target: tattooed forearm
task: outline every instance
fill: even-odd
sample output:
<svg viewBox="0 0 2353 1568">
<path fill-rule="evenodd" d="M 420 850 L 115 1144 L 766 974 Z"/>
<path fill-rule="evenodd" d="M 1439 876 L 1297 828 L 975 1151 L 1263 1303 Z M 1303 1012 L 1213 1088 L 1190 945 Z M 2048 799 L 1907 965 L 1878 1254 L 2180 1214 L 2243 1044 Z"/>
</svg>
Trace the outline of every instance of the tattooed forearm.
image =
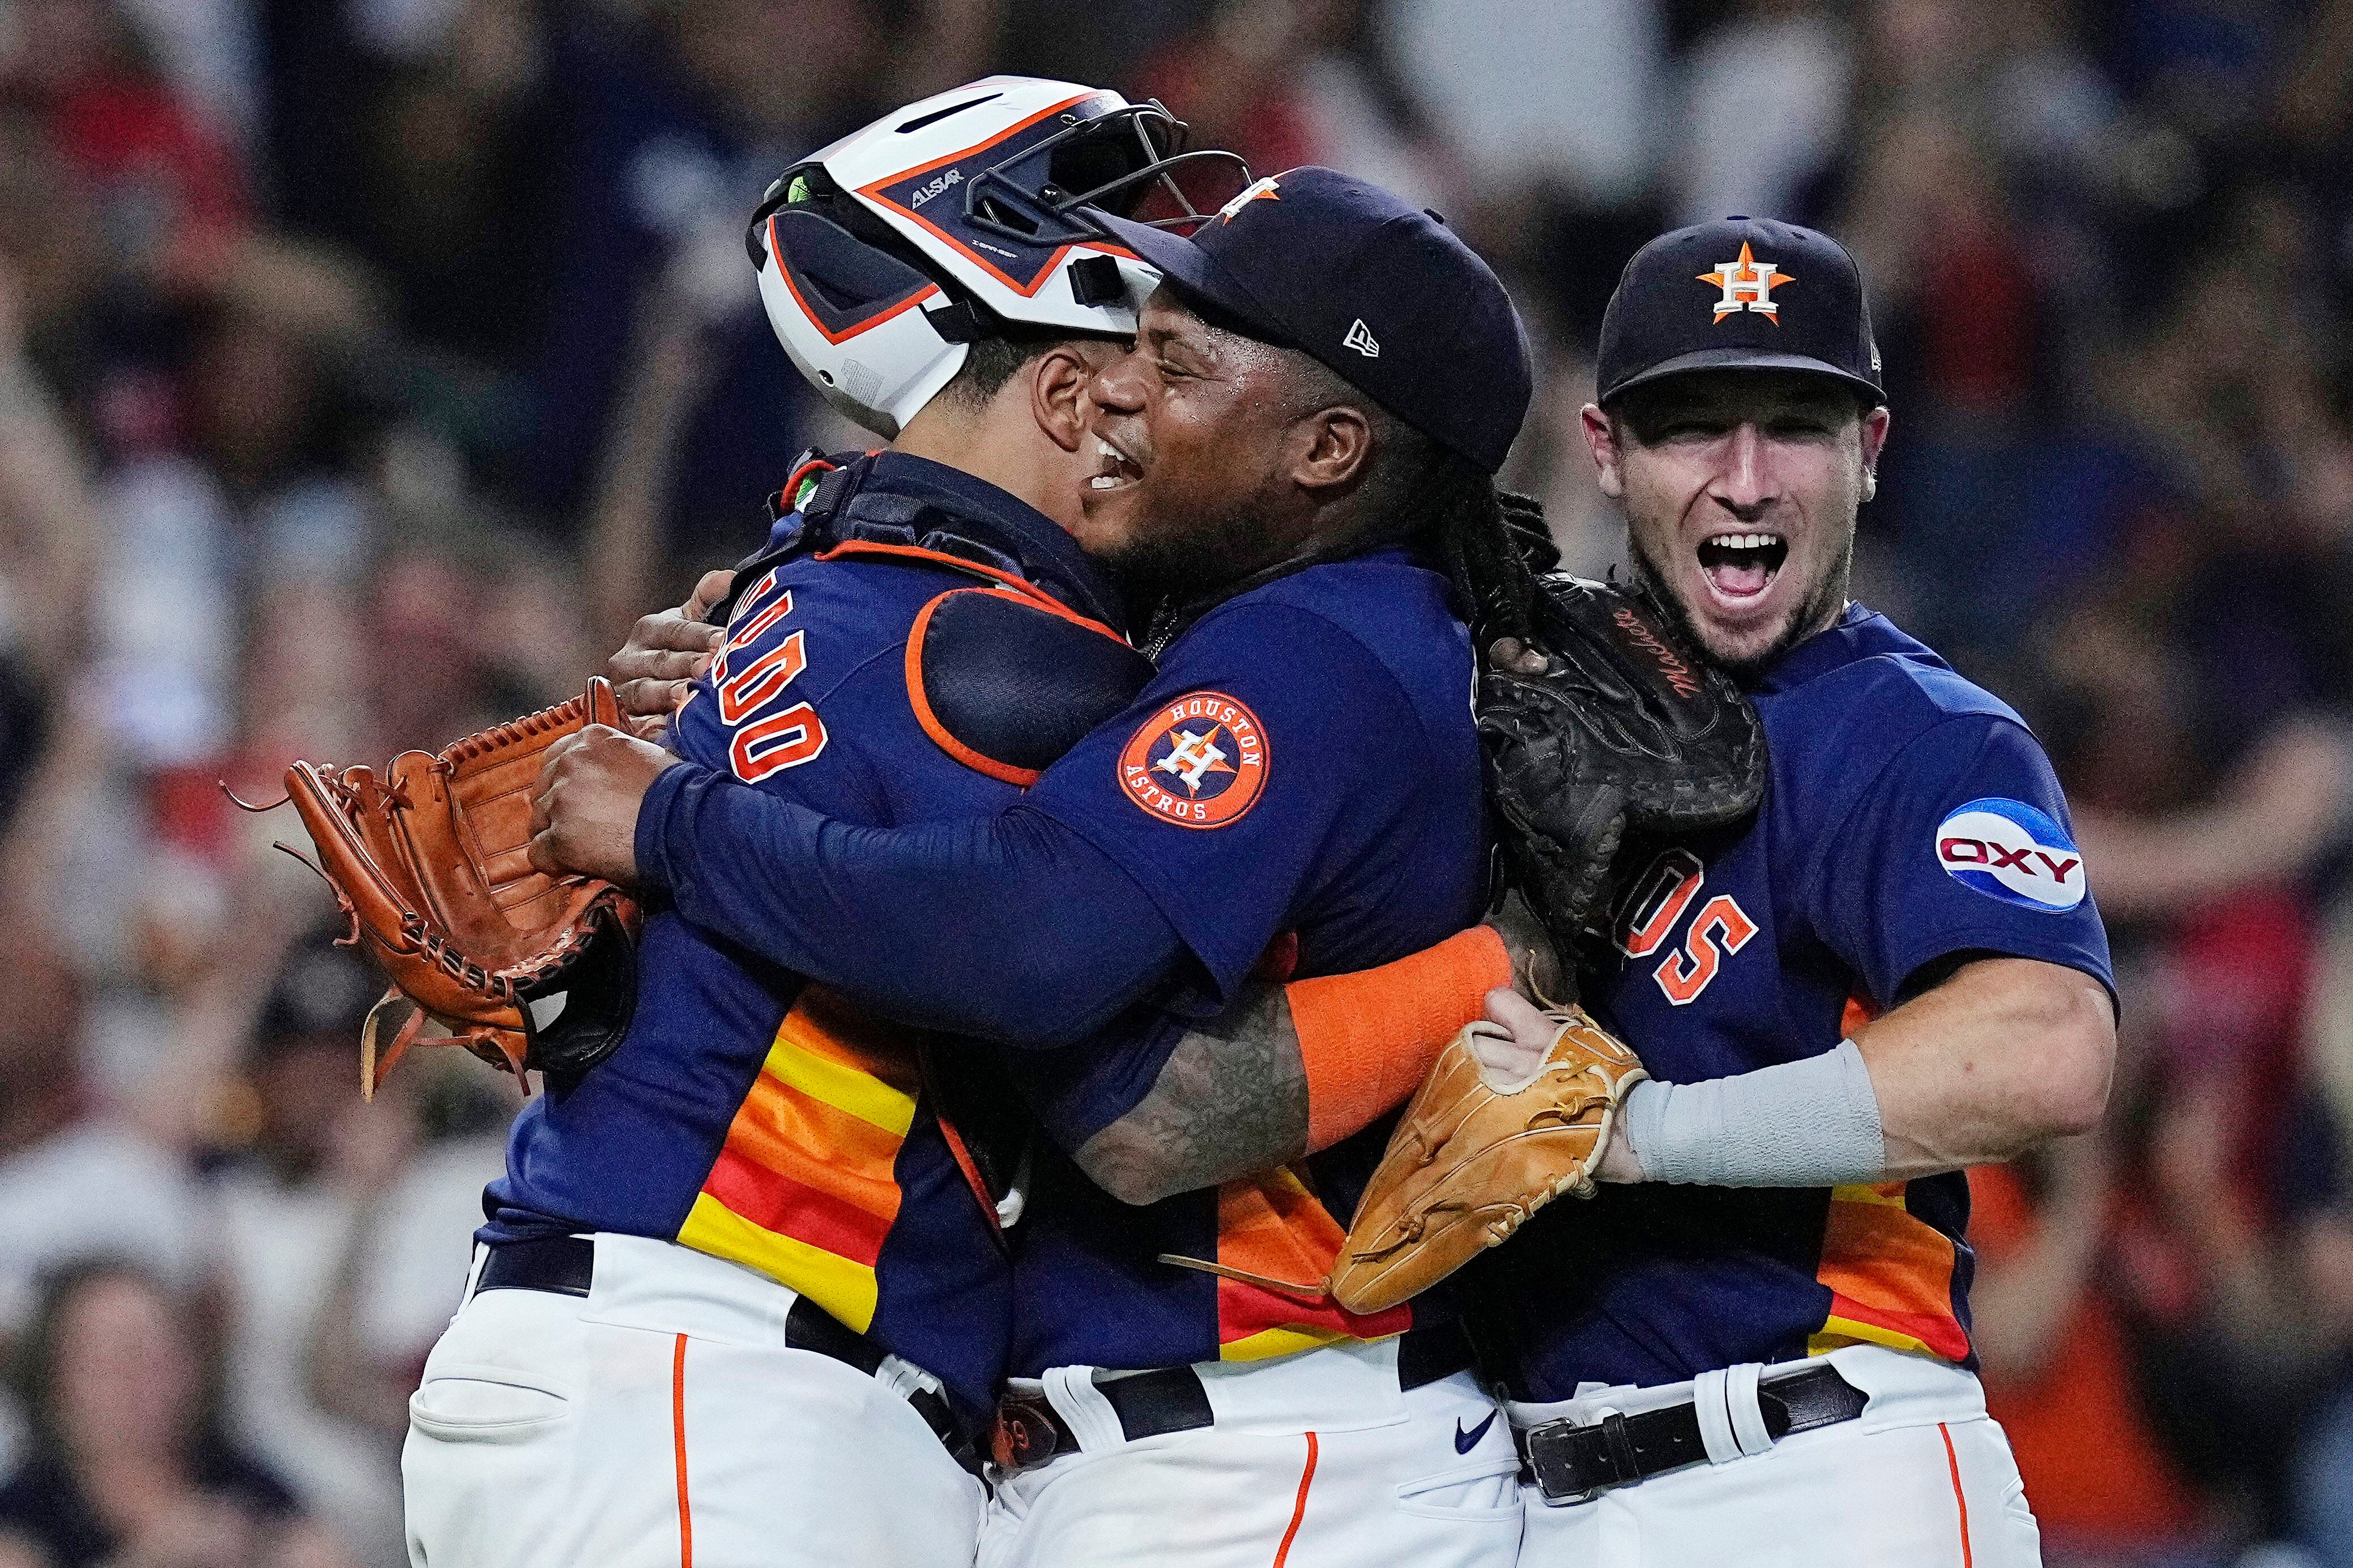
<svg viewBox="0 0 2353 1568">
<path fill-rule="evenodd" d="M 1096 1184 L 1124 1203 L 1144 1204 L 1269 1169 L 1305 1154 L 1309 1130 L 1307 1082 L 1285 993 L 1280 984 L 1260 984 L 1244 992 L 1226 1012 L 1188 1030 L 1169 1056 L 1150 1091 L 1131 1111 L 1088 1140 L 1076 1152 L 1077 1162 Z"/>
</svg>

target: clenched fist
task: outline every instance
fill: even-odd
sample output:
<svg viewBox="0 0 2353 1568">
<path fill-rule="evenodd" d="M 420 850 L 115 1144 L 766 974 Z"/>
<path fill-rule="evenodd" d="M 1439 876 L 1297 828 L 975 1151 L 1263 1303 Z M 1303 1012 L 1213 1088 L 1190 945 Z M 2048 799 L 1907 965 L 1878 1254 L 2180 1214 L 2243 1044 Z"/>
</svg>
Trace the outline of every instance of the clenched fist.
<svg viewBox="0 0 2353 1568">
<path fill-rule="evenodd" d="M 681 759 L 659 747 L 604 725 L 590 725 L 548 748 L 532 805 L 529 858 L 535 868 L 553 874 L 581 873 L 634 889 L 638 877 L 633 843 L 639 806 L 654 778 Z"/>
</svg>

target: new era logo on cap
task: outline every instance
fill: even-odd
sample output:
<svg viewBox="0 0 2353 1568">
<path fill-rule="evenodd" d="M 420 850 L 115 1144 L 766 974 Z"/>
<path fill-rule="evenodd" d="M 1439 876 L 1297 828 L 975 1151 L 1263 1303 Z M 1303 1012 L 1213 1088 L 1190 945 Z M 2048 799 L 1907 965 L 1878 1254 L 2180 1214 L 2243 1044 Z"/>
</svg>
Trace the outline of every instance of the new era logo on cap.
<svg viewBox="0 0 2353 1568">
<path fill-rule="evenodd" d="M 1353 322 L 1343 341 L 1343 345 L 1367 358 L 1378 358 L 1380 353 L 1380 345 L 1362 319 L 1357 317 Z"/>
</svg>

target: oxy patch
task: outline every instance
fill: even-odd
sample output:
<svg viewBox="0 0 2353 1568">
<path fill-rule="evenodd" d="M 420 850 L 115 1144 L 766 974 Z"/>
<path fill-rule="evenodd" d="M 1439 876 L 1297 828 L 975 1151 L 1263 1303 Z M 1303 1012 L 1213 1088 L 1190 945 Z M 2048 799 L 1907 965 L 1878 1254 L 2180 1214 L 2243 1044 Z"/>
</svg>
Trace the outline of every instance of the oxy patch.
<svg viewBox="0 0 2353 1568">
<path fill-rule="evenodd" d="M 1968 802 L 1950 813 L 1936 828 L 1932 847 L 1939 864 L 1956 879 L 1975 890 L 2021 907 L 2051 913 L 2077 908 L 2086 895 L 2085 868 L 2073 839 L 2052 817 L 2030 805 L 2002 797 L 1984 797 Z"/>
</svg>

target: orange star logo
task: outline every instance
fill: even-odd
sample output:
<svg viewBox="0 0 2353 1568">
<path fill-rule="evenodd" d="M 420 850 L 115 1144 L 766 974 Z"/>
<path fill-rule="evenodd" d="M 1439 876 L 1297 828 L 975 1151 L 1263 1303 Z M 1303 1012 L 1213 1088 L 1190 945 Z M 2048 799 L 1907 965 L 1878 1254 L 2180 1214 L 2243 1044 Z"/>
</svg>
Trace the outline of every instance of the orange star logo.
<svg viewBox="0 0 2353 1568">
<path fill-rule="evenodd" d="M 1717 263 L 1717 270 L 1697 276 L 1698 280 L 1718 287 L 1722 292 L 1715 306 L 1714 321 L 1719 323 L 1726 317 L 1745 310 L 1762 314 L 1778 325 L 1778 303 L 1770 298 L 1774 286 L 1796 281 L 1793 276 L 1778 271 L 1773 261 L 1754 259 L 1750 245 L 1744 240 L 1737 260 Z"/>
<path fill-rule="evenodd" d="M 1267 176 L 1257 180 L 1231 199 L 1219 209 L 1219 216 L 1223 223 L 1229 224 L 1246 204 L 1261 199 L 1279 201 L 1278 177 Z"/>
</svg>

